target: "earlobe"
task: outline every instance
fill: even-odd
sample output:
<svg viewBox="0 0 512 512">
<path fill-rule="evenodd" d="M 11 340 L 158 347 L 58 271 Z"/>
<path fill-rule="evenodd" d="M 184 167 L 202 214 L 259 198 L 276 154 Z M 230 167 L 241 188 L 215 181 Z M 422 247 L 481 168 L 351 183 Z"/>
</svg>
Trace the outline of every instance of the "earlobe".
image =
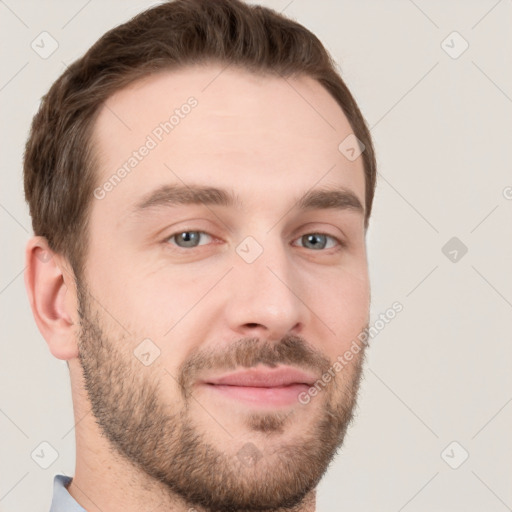
<svg viewBox="0 0 512 512">
<path fill-rule="evenodd" d="M 27 242 L 26 254 L 25 284 L 30 304 L 37 326 L 47 343 L 52 354 L 59 359 L 68 360 L 78 356 L 78 347 L 76 337 L 76 293 L 73 276 L 66 267 L 64 259 L 49 248 L 47 240 L 43 237 L 35 236 Z"/>
</svg>

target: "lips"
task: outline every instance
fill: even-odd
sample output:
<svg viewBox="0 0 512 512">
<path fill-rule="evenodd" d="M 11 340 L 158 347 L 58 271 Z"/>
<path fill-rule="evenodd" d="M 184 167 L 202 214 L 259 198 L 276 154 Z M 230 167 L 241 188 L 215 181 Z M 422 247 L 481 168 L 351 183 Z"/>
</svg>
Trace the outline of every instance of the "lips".
<svg viewBox="0 0 512 512">
<path fill-rule="evenodd" d="M 298 406 L 298 394 L 306 392 L 316 379 L 314 375 L 290 366 L 281 366 L 275 368 L 263 367 L 240 370 L 216 377 L 210 377 L 198 382 L 200 388 L 211 395 L 214 400 L 228 401 L 231 407 L 233 403 L 250 407 L 264 408 L 287 407 Z"/>
<path fill-rule="evenodd" d="M 264 368 L 258 369 L 254 368 L 235 372 L 223 375 L 219 377 L 209 378 L 203 381 L 206 384 L 222 386 L 250 387 L 255 388 L 276 388 L 300 384 L 310 386 L 316 381 L 315 376 L 301 370 L 288 366 L 274 368 Z"/>
</svg>

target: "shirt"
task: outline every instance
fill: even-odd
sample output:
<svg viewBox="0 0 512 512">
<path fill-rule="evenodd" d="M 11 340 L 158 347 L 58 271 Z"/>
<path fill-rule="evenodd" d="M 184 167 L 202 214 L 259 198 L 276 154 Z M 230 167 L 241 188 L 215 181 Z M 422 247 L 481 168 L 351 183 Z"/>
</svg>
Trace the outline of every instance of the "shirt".
<svg viewBox="0 0 512 512">
<path fill-rule="evenodd" d="M 57 474 L 54 478 L 53 495 L 50 511 L 48 512 L 86 512 L 86 510 L 78 504 L 74 498 L 68 493 L 67 486 L 72 482 L 72 477 Z"/>
</svg>

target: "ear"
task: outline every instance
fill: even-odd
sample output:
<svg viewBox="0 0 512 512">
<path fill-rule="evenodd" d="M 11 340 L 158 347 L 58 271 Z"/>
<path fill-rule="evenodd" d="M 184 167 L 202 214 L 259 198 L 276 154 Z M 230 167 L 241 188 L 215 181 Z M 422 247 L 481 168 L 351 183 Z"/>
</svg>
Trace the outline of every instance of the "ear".
<svg viewBox="0 0 512 512">
<path fill-rule="evenodd" d="M 78 357 L 78 347 L 75 327 L 78 323 L 76 288 L 73 273 L 69 268 L 65 259 L 51 250 L 46 239 L 40 236 L 34 236 L 27 242 L 25 257 L 26 259 L 25 284 L 31 308 L 38 328 L 48 345 L 51 353 L 58 359 L 67 360 Z"/>
</svg>

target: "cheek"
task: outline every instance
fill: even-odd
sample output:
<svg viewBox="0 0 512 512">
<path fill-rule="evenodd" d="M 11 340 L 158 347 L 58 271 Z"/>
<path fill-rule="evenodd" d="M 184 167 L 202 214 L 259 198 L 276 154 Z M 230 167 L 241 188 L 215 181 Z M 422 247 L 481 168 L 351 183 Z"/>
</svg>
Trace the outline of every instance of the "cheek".
<svg viewBox="0 0 512 512">
<path fill-rule="evenodd" d="M 323 313 L 321 317 L 325 323 L 334 333 L 332 348 L 339 351 L 340 343 L 344 346 L 350 344 L 366 326 L 369 320 L 370 291 L 367 272 L 354 273 L 347 271 L 343 271 L 335 277 L 331 278 L 324 288 L 325 292 L 319 297 L 319 310 Z"/>
<path fill-rule="evenodd" d="M 203 294 L 202 287 L 194 283 L 185 284 L 181 282 L 148 278 L 144 280 L 140 279 L 134 280 L 119 290 L 123 298 L 123 314 L 131 324 L 138 327 L 138 331 L 145 329 L 148 335 L 152 335 L 158 340 L 168 340 L 172 338 L 173 332 L 193 314 L 194 305 L 198 302 Z"/>
<path fill-rule="evenodd" d="M 162 350 L 162 361 L 171 366 L 181 360 L 182 356 L 191 345 L 195 346 L 198 340 L 203 339 L 210 325 L 205 319 L 209 312 L 209 302 L 215 295 L 209 292 L 218 280 L 218 273 L 211 272 L 205 277 L 194 275 L 187 276 L 183 273 L 157 271 L 150 274 L 144 272 L 136 278 L 133 277 L 118 291 L 123 298 L 123 316 L 133 332 L 152 339 Z"/>
</svg>

